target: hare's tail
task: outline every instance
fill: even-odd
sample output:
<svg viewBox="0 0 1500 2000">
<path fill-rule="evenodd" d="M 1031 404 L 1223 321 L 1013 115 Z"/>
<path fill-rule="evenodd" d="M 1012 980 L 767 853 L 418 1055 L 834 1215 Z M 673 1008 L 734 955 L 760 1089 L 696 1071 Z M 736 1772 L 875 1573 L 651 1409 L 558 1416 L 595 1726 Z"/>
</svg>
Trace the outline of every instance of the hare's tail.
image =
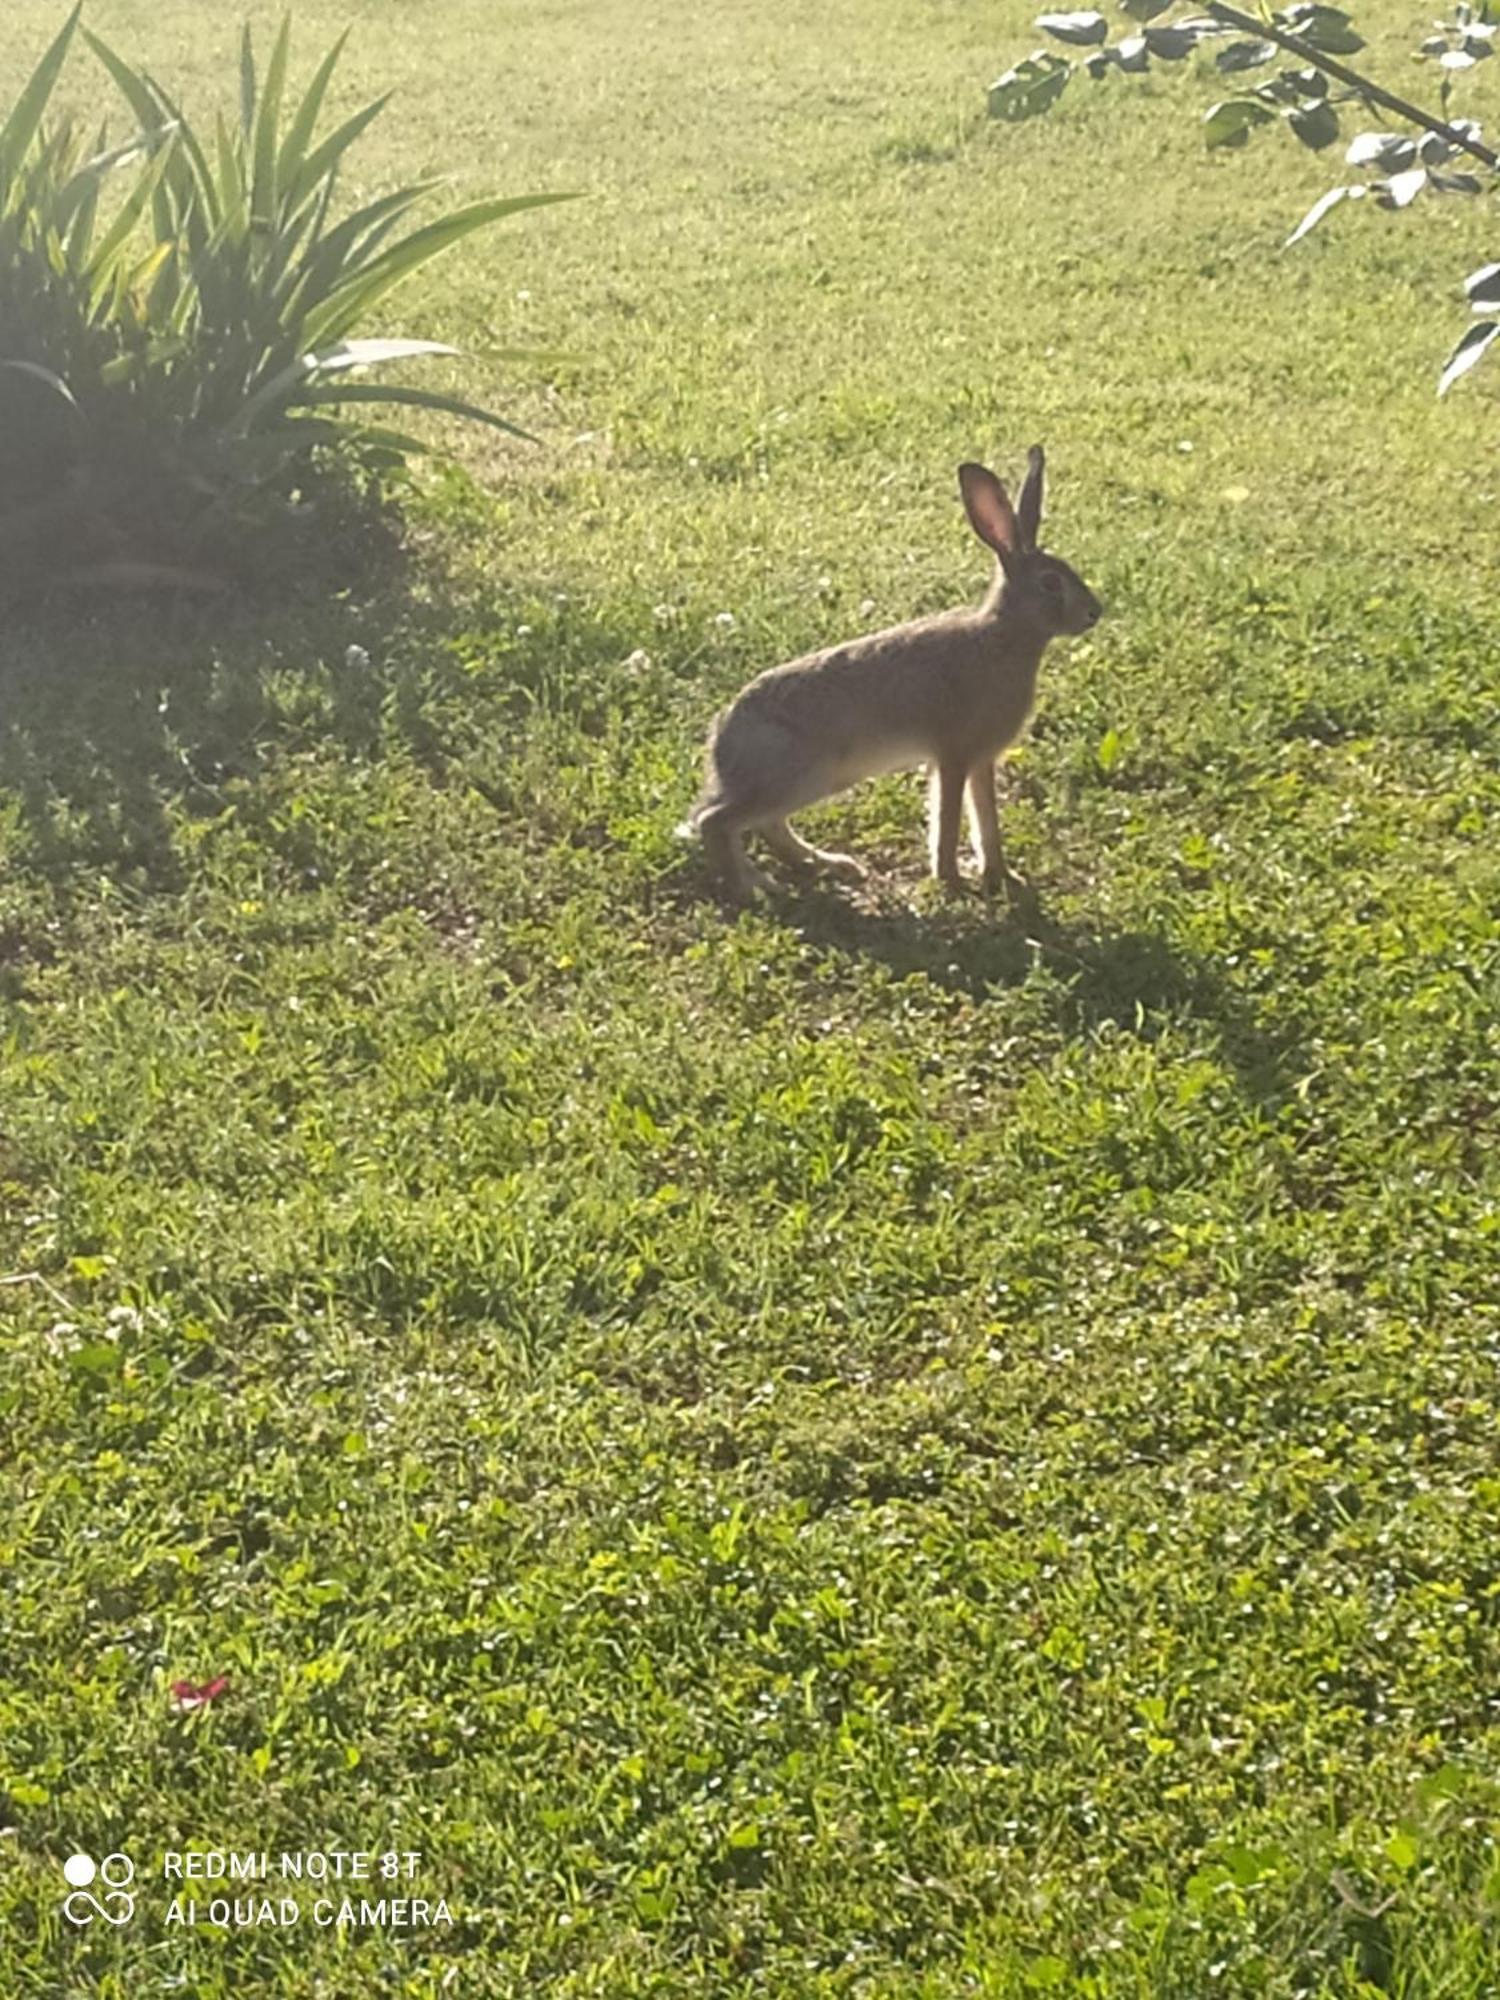
<svg viewBox="0 0 1500 2000">
<path fill-rule="evenodd" d="M 678 838 L 689 839 L 702 833 L 706 817 L 722 807 L 728 795 L 714 753 L 715 744 L 712 738 L 704 762 L 702 785 L 697 798 L 675 830 Z"/>
<path fill-rule="evenodd" d="M 704 818 L 724 803 L 724 795 L 714 786 L 706 784 L 704 789 L 687 813 L 674 830 L 677 837 L 684 840 L 696 837 L 701 831 Z"/>
</svg>

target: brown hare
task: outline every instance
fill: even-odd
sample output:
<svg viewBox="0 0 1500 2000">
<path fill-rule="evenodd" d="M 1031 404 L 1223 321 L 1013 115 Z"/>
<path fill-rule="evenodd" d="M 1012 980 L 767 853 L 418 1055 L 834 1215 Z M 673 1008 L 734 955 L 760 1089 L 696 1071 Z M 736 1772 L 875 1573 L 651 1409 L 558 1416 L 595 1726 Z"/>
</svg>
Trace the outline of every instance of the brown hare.
<svg viewBox="0 0 1500 2000">
<path fill-rule="evenodd" d="M 716 720 L 709 740 L 705 786 L 685 825 L 698 833 L 729 894 L 739 902 L 770 883 L 746 858 L 742 836 L 756 830 L 777 857 L 858 879 L 866 870 L 855 858 L 810 847 L 787 824 L 790 813 L 880 773 L 920 764 L 929 767 L 931 871 L 950 890 L 961 886 L 956 851 L 965 788 L 985 886 L 1016 886 L 1001 854 L 995 794 L 995 759 L 1020 735 L 1033 703 L 1040 659 L 1050 638 L 1088 632 L 1102 615 L 1099 602 L 1071 566 L 1037 547 L 1043 495 L 1044 453 L 1035 445 L 1016 508 L 996 475 L 974 462 L 959 466 L 959 481 L 970 525 L 996 556 L 995 576 L 980 606 L 939 614 L 822 650 L 760 673 Z"/>
</svg>

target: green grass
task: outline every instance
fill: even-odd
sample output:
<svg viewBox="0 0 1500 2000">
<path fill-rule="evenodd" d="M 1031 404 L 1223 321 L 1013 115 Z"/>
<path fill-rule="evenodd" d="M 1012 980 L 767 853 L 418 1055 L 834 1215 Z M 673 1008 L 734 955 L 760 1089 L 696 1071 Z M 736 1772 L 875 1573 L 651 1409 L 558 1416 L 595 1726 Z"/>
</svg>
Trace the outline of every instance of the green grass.
<svg viewBox="0 0 1500 2000">
<path fill-rule="evenodd" d="M 1500 636 L 1492 533 L 1500 368 L 1432 398 L 1490 215 L 1457 201 L 1424 218 L 1341 213 L 1293 256 L 1274 249 L 1331 171 L 1286 147 L 1203 161 L 1191 82 L 1082 86 L 1041 126 L 988 127 L 983 88 L 1034 40 L 1025 8 L 927 0 L 702 8 L 415 0 L 363 11 L 342 80 L 351 103 L 399 77 L 365 187 L 458 163 L 459 194 L 585 186 L 593 198 L 466 253 L 392 308 L 411 332 L 581 350 L 545 393 L 476 357 L 449 384 L 545 430 L 542 453 L 455 433 L 468 470 L 428 480 L 405 569 L 274 609 L 116 606 L 6 629 L 0 671 L 0 1276 L 0 1691 L 0 1990 L 9 1996 L 773 1996 L 1475 2000 L 1500 1988 L 1500 1520 L 1496 1372 L 1500 1351 Z M 820 887 L 728 921 L 674 834 L 711 709 L 756 667 L 870 623 L 976 594 L 985 572 L 960 518 L 952 467 L 975 454 L 1014 470 L 1034 436 L 1052 448 L 1051 538 L 1111 606 L 1094 639 L 1048 657 L 1035 729 L 1010 768 L 1003 826 L 1046 916 L 942 902 L 922 883 L 919 785 L 885 780 L 817 817 L 882 868 L 868 896 Z M 421 1850 L 419 1893 L 449 1898 L 454 1925 L 409 1935 L 207 1928 L 166 1932 L 162 1852 L 187 1847 Z M 233 21 L 182 0 L 98 0 L 93 25 L 199 100 L 232 85 Z M 62 1922 L 63 1856 L 131 1852 L 142 1900 L 128 1928 Z M 23 0 L 6 25 L 17 66 L 44 42 L 57 8 Z M 226 1673 L 231 1690 L 204 1712 L 175 1714 L 169 1683 Z M 1371 11 L 1389 71 L 1418 25 L 1389 3 Z M 320 0 L 298 10 L 304 61 L 345 18 Z"/>
</svg>

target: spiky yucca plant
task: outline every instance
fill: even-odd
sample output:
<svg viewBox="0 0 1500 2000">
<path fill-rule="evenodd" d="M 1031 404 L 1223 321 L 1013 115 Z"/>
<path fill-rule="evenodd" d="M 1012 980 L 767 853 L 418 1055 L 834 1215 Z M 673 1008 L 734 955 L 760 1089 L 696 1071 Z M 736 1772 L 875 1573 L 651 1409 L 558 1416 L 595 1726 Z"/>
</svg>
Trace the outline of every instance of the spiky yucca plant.
<svg viewBox="0 0 1500 2000">
<path fill-rule="evenodd" d="M 295 484 L 319 454 L 387 464 L 420 447 L 408 434 L 359 419 L 377 402 L 457 415 L 525 436 L 510 419 L 438 390 L 369 380 L 363 371 L 382 363 L 458 352 L 442 342 L 359 333 L 394 288 L 444 250 L 506 218 L 569 196 L 542 192 L 473 202 L 414 229 L 401 226 L 438 182 L 413 183 L 342 214 L 335 199 L 345 154 L 389 101 L 380 97 L 320 136 L 320 115 L 345 37 L 327 51 L 301 95 L 288 93 L 291 21 L 284 20 L 262 75 L 248 25 L 241 35 L 238 118 L 216 117 L 210 138 L 156 80 L 85 31 L 139 127 L 126 146 L 83 148 L 69 124 L 45 118 L 80 22 L 76 6 L 0 127 L 0 418 L 12 416 L 12 436 L 40 439 L 29 452 L 0 452 L 0 565 L 36 544 L 39 516 L 65 567 L 123 575 L 212 560 Z M 54 537 L 60 488 L 71 492 L 79 547 Z M 160 544 L 154 551 L 120 555 L 145 534 Z M 48 490 L 25 490 L 45 464 Z"/>
</svg>

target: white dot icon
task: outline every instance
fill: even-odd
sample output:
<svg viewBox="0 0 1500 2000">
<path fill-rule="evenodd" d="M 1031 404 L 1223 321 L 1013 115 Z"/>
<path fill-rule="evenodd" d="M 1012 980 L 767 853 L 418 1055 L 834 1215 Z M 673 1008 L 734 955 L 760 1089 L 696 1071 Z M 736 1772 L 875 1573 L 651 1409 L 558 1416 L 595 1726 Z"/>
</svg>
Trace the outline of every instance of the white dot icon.
<svg viewBox="0 0 1500 2000">
<path fill-rule="evenodd" d="M 88 1886 L 94 1881 L 96 1873 L 96 1864 L 90 1856 L 81 1852 L 71 1855 L 65 1862 L 63 1868 L 65 1878 L 71 1887 L 82 1889 Z"/>
</svg>

